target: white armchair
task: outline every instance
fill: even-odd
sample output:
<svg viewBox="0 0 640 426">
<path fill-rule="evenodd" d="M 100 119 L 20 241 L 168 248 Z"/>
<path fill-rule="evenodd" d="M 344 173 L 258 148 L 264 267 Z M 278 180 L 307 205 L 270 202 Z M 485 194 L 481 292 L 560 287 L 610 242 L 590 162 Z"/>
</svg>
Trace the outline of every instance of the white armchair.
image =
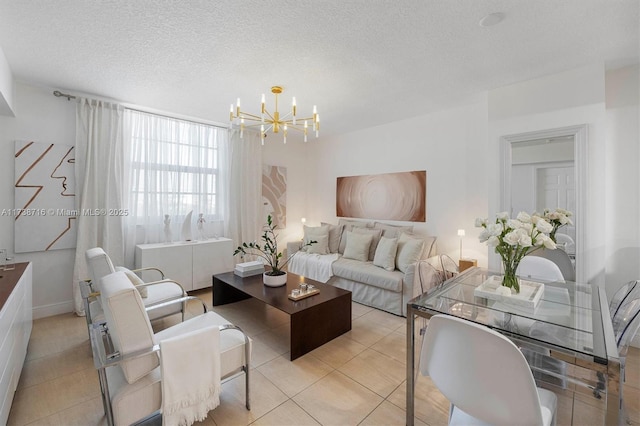
<svg viewBox="0 0 640 426">
<path fill-rule="evenodd" d="M 249 368 L 251 353 L 251 341 L 238 327 L 231 324 L 224 318 L 213 312 L 207 312 L 203 302 L 205 313 L 154 334 L 140 295 L 124 272 L 116 272 L 101 278 L 101 297 L 106 321 L 102 324 L 91 324 L 91 342 L 95 366 L 98 371 L 104 409 L 109 425 L 128 425 L 158 413 L 163 405 L 163 374 L 160 364 L 162 341 L 184 337 L 186 342 L 196 332 L 216 327 L 220 330 L 219 351 L 219 368 L 220 380 L 233 377 L 244 372 L 246 385 L 246 407 L 250 410 L 249 385 Z M 168 305 L 198 298 L 188 296 L 156 305 L 149 310 L 162 309 Z M 180 377 L 183 382 L 189 377 Z"/>
<path fill-rule="evenodd" d="M 86 251 L 86 257 L 91 276 L 90 282 L 83 283 L 83 295 L 85 302 L 85 312 L 88 324 L 105 321 L 101 301 L 98 296 L 101 290 L 100 285 L 101 278 L 116 271 L 123 271 L 140 293 L 145 307 L 153 306 L 166 301 L 187 296 L 186 292 L 180 284 L 170 279 L 166 279 L 159 268 L 145 268 L 137 270 L 130 270 L 120 266 L 115 267 L 106 252 L 100 246 Z M 149 317 L 151 321 L 175 314 L 181 314 L 184 321 L 185 304 L 170 304 L 159 309 L 155 309 L 149 312 Z M 160 280 L 145 283 L 135 273 L 144 270 L 154 270 L 158 272 Z"/>
</svg>

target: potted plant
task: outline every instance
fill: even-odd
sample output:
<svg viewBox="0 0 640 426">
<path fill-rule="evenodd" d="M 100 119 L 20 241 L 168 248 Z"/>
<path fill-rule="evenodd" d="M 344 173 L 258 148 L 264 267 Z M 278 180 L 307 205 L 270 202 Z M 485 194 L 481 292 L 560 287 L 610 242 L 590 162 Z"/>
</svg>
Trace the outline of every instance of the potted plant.
<svg viewBox="0 0 640 426">
<path fill-rule="evenodd" d="M 261 239 L 263 243 L 262 245 L 254 241 L 249 243 L 245 242 L 234 251 L 234 256 L 241 254 L 245 255 L 250 254 L 259 256 L 272 269 L 263 273 L 263 281 L 265 285 L 275 287 L 285 285 L 287 281 L 287 276 L 286 272 L 282 270 L 293 257 L 295 253 L 287 258 L 283 263 L 280 263 L 284 253 L 278 251 L 278 247 L 277 236 L 275 232 L 275 225 L 272 220 L 272 216 L 268 215 L 266 224 Z M 306 247 L 318 242 L 313 239 L 302 246 Z"/>
</svg>

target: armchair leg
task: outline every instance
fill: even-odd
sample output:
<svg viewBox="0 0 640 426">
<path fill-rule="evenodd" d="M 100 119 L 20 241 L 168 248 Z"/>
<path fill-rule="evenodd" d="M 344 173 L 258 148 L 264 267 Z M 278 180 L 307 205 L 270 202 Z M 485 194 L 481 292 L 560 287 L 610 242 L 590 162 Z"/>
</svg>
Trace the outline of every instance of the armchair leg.
<svg viewBox="0 0 640 426">
<path fill-rule="evenodd" d="M 245 375 L 245 405 L 247 410 L 250 410 L 250 364 L 251 346 L 249 337 L 243 332 L 241 328 L 235 325 L 230 324 L 226 324 L 219 327 L 220 331 L 227 330 L 231 329 L 240 331 L 244 336 L 245 343 L 244 347 L 245 351 L 245 363 L 239 371 L 244 371 Z"/>
<path fill-rule="evenodd" d="M 107 420 L 107 424 L 110 426 L 114 425 L 113 413 L 111 403 L 109 390 L 108 383 L 106 375 L 106 371 L 103 367 L 98 370 L 100 388 L 102 395 L 103 406 Z"/>
</svg>

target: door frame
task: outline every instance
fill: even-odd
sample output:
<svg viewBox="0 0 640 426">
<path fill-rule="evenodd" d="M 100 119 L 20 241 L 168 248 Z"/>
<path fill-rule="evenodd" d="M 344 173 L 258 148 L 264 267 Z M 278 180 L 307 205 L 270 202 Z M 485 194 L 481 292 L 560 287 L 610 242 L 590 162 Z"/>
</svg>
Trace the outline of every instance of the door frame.
<svg viewBox="0 0 640 426">
<path fill-rule="evenodd" d="M 574 164 L 576 195 L 576 207 L 574 224 L 576 228 L 576 282 L 584 282 L 585 272 L 585 247 L 588 247 L 587 242 L 588 237 L 585 232 L 585 226 L 587 219 L 586 193 L 587 189 L 588 163 L 587 149 L 588 145 L 588 124 L 579 125 L 500 136 L 500 155 L 501 159 L 500 170 L 501 189 L 500 202 L 501 211 L 511 211 L 511 176 L 512 154 L 512 144 L 533 140 L 573 136 L 574 142 Z"/>
</svg>

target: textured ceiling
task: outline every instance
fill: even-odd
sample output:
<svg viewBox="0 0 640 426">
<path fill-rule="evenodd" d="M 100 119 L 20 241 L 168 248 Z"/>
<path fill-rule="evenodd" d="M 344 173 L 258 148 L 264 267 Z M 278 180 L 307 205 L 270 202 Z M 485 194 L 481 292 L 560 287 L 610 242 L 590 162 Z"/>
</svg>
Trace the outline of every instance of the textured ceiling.
<svg viewBox="0 0 640 426">
<path fill-rule="evenodd" d="M 16 79 L 65 91 L 86 93 L 161 110 L 226 123 L 230 104 L 239 96 L 248 112 L 258 112 L 260 98 L 273 84 L 285 87 L 280 104 L 289 104 L 291 96 L 296 96 L 299 114 L 307 114 L 316 103 L 321 114 L 323 135 L 341 133 L 413 116 L 459 104 L 488 89 L 599 62 L 611 68 L 639 61 L 639 0 L 363 0 L 267 1 L 263 0 L 185 1 L 120 0 L 100 1 L 76 0 L 0 0 L 0 43 Z M 500 11 L 507 16 L 501 24 L 488 28 L 479 27 L 478 21 L 488 13 Z"/>
</svg>

